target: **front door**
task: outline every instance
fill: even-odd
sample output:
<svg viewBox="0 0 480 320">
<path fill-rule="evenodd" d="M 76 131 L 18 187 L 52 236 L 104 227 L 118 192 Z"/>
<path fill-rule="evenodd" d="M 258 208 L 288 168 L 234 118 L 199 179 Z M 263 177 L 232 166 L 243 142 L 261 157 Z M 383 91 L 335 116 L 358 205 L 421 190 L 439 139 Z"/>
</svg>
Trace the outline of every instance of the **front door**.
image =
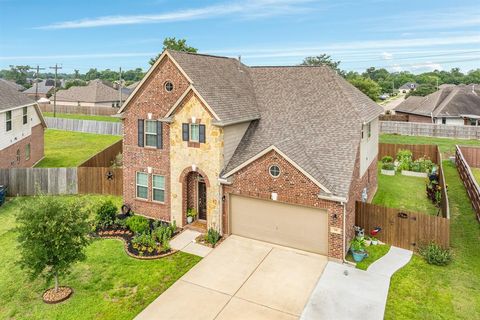
<svg viewBox="0 0 480 320">
<path fill-rule="evenodd" d="M 205 182 L 199 181 L 198 184 L 198 218 L 202 220 L 206 220 L 207 219 L 206 206 L 207 201 L 206 200 L 206 186 Z"/>
</svg>

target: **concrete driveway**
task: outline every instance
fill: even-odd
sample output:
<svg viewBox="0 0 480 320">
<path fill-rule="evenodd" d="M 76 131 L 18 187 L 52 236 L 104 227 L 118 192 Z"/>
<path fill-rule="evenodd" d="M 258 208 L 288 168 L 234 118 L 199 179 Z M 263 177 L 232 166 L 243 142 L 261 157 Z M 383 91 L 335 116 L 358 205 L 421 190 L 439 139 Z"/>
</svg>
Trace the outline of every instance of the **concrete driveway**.
<svg viewBox="0 0 480 320">
<path fill-rule="evenodd" d="M 230 236 L 137 316 L 136 320 L 167 319 L 203 319 L 283 319 L 287 320 L 299 318 L 311 294 L 327 263 L 327 257 L 236 236 Z"/>
</svg>

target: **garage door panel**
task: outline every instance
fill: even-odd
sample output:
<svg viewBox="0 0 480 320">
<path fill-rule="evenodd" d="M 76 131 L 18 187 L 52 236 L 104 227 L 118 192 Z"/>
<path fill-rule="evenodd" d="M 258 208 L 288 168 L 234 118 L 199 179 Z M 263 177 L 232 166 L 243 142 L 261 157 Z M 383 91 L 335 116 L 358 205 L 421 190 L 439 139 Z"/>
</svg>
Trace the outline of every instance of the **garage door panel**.
<svg viewBox="0 0 480 320">
<path fill-rule="evenodd" d="M 231 229 L 233 234 L 290 247 L 322 254 L 327 254 L 328 250 L 328 236 L 327 232 L 328 218 L 325 210 L 286 204 L 273 201 L 263 200 L 232 195 L 231 198 Z"/>
</svg>

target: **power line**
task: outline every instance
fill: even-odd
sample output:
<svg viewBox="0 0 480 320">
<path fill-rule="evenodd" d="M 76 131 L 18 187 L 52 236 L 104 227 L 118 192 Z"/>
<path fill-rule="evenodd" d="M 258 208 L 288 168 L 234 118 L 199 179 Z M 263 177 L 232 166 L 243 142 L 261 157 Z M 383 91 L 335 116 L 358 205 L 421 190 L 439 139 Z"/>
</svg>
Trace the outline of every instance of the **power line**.
<svg viewBox="0 0 480 320">
<path fill-rule="evenodd" d="M 38 101 L 38 88 L 39 74 L 40 70 L 44 70 L 46 68 L 41 68 L 38 64 L 36 68 L 35 79 L 35 100 Z"/>
<path fill-rule="evenodd" d="M 50 67 L 50 69 L 54 69 L 55 71 L 54 88 L 54 99 L 53 116 L 56 117 L 56 101 L 57 83 L 57 73 L 59 69 L 62 69 L 62 67 L 59 67 L 57 63 L 54 67 Z"/>
</svg>

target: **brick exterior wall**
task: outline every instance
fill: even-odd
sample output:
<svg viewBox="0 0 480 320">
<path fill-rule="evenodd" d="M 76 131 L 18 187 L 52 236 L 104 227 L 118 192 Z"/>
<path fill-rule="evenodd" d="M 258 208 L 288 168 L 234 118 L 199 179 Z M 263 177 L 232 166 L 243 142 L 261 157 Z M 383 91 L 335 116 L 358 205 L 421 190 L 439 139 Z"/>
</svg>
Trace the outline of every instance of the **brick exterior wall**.
<svg viewBox="0 0 480 320">
<path fill-rule="evenodd" d="M 301 172 L 276 152 L 272 150 L 252 163 L 235 173 L 232 177 L 232 184 L 223 186 L 224 199 L 223 212 L 223 227 L 224 233 L 229 234 L 229 194 L 235 194 L 270 200 L 272 192 L 278 193 L 277 201 L 297 205 L 307 206 L 326 210 L 328 215 L 328 222 L 329 228 L 333 227 L 343 229 L 343 222 L 344 206 L 339 202 L 331 201 L 318 198 L 321 189 Z M 359 177 L 360 162 L 358 149 L 355 169 L 353 174 L 354 178 L 351 187 L 350 198 L 346 205 L 346 234 L 347 240 L 345 249 L 348 249 L 348 242 L 353 237 L 355 218 L 355 201 L 360 200 L 364 186 L 375 191 L 377 182 L 377 163 L 376 158 L 372 163 L 363 177 Z M 343 235 L 329 232 L 328 237 L 328 257 L 335 259 L 343 260 Z M 281 170 L 281 175 L 277 178 L 273 178 L 268 171 L 271 164 L 278 164 Z"/>
<path fill-rule="evenodd" d="M 31 135 L 15 143 L 4 149 L 0 150 L 0 168 L 16 168 L 31 167 L 40 160 L 44 157 L 44 128 L 42 124 L 39 124 L 33 127 Z M 25 151 L 26 147 L 30 142 L 30 159 L 26 161 L 26 155 Z M 17 150 L 20 150 L 20 161 L 17 161 Z"/>
<path fill-rule="evenodd" d="M 124 165 L 124 202 L 129 205 L 136 213 L 158 219 L 170 221 L 170 133 L 170 127 L 168 123 L 163 123 L 163 149 L 144 148 L 138 147 L 137 134 L 138 119 L 147 119 L 148 112 L 152 114 L 152 119 L 162 119 L 168 111 L 186 90 L 189 85 L 188 81 L 166 55 L 130 102 L 128 107 L 125 111 L 125 117 L 123 121 L 124 134 L 123 139 Z M 146 172 L 147 167 L 151 167 L 154 174 L 159 174 L 165 176 L 165 204 L 157 203 L 150 201 L 152 196 L 151 175 L 149 175 L 149 201 L 136 199 L 136 193 L 135 176 L 137 171 Z M 168 80 L 174 84 L 174 90 L 168 93 L 164 88 L 164 83 Z"/>
</svg>

